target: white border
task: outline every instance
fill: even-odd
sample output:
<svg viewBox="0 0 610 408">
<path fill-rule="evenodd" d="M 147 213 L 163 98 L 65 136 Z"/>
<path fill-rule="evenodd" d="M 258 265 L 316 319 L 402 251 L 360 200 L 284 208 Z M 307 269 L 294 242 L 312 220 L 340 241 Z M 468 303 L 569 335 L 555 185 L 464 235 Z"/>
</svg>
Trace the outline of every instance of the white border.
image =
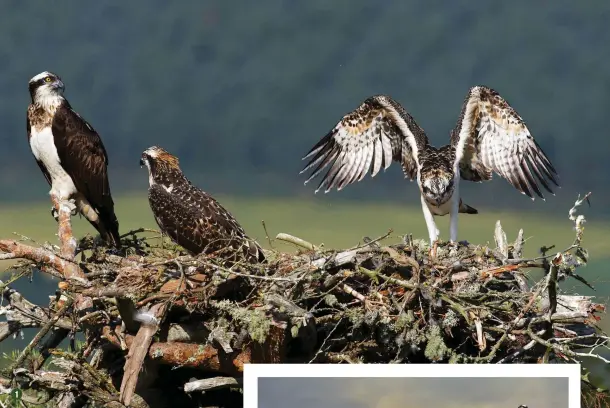
<svg viewBox="0 0 610 408">
<path fill-rule="evenodd" d="M 258 408 L 258 378 L 263 377 L 360 377 L 364 378 L 377 377 L 569 377 L 569 408 L 581 408 L 580 401 L 580 364 L 574 364 L 441 364 L 244 364 L 244 408 Z"/>
</svg>

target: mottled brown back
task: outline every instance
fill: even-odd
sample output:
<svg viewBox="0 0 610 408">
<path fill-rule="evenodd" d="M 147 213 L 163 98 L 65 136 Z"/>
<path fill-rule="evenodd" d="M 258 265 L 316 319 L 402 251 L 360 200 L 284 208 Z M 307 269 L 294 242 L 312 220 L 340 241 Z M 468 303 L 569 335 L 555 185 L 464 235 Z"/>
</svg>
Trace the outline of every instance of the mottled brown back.
<svg viewBox="0 0 610 408">
<path fill-rule="evenodd" d="M 159 152 L 157 157 L 148 157 L 149 162 L 155 183 L 149 187 L 149 203 L 155 218 L 159 226 L 172 240 L 186 249 L 193 254 L 213 254 L 227 261 L 235 261 L 241 259 L 253 263 L 264 262 L 265 258 L 261 247 L 253 240 L 247 236 L 244 230 L 234 217 L 211 196 L 195 186 L 184 176 L 178 166 L 178 161 L 174 156 Z"/>
</svg>

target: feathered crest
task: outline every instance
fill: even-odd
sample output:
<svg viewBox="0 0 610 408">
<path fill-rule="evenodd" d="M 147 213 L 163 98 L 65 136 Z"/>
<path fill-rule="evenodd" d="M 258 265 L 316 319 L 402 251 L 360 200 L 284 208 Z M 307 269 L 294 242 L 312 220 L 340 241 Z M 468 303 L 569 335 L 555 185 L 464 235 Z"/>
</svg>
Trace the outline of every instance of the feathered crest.
<svg viewBox="0 0 610 408">
<path fill-rule="evenodd" d="M 153 160 L 159 166 L 163 166 L 168 168 L 172 168 L 179 171 L 179 159 L 175 156 L 171 154 L 164 149 L 158 146 L 153 146 L 149 148 L 143 153 L 149 158 Z"/>
</svg>

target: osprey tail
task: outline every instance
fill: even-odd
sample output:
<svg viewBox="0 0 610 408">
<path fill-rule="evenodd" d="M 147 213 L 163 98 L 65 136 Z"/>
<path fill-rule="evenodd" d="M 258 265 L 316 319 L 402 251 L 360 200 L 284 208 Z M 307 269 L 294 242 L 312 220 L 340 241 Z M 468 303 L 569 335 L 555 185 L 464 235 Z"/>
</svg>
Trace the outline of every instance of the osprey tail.
<svg viewBox="0 0 610 408">
<path fill-rule="evenodd" d="M 93 224 L 95 228 L 99 231 L 101 236 L 107 244 L 113 247 L 118 249 L 121 247 L 119 229 L 119 223 L 113 209 L 100 208 L 99 211 L 99 218 L 98 225 Z"/>
<path fill-rule="evenodd" d="M 109 245 L 115 248 L 120 248 L 119 224 L 113 208 L 102 207 L 95 209 L 87 202 L 80 197 L 82 199 L 76 201 L 80 211 L 90 223 L 99 233 L 104 241 Z"/>
<path fill-rule="evenodd" d="M 245 238 L 246 241 L 244 246 L 245 254 L 246 259 L 250 262 L 257 263 L 266 263 L 266 258 L 260 245 L 255 241 L 249 238 Z"/>
<path fill-rule="evenodd" d="M 478 210 L 466 204 L 460 199 L 459 210 L 458 212 L 460 213 L 473 214 L 478 214 Z"/>
</svg>

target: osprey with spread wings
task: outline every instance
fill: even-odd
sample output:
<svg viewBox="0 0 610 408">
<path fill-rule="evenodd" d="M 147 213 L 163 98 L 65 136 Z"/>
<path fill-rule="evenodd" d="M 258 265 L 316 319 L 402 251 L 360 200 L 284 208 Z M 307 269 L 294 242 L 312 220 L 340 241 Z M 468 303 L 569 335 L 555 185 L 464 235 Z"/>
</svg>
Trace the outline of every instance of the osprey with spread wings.
<svg viewBox="0 0 610 408">
<path fill-rule="evenodd" d="M 493 89 L 483 86 L 474 86 L 468 91 L 456 127 L 451 131 L 450 144 L 439 148 L 431 146 L 424 131 L 401 105 L 388 96 L 379 95 L 368 98 L 355 110 L 349 113 L 323 138 L 315 145 L 303 159 L 310 159 L 302 173 L 316 166 L 306 183 L 319 174 L 327 165 L 332 164 L 328 172 L 324 175 L 316 192 L 325 186 L 325 193 L 336 187 L 339 191 L 347 185 L 362 180 L 368 171 L 375 176 L 381 168 L 387 169 L 393 161 L 400 162 L 406 178 L 416 179 L 421 193 L 421 201 L 431 244 L 438 240 L 439 232 L 434 221 L 434 215 L 441 216 L 450 213 L 450 241 L 457 242 L 457 213 L 477 214 L 477 210 L 463 203 L 459 195 L 459 179 L 477 182 L 491 180 L 493 171 L 503 177 L 522 193 L 533 199 L 535 194 L 544 199 L 539 184 L 551 193 L 550 182 L 558 186 L 557 172 L 541 148 L 531 135 L 524 122 L 514 109 Z"/>
</svg>

